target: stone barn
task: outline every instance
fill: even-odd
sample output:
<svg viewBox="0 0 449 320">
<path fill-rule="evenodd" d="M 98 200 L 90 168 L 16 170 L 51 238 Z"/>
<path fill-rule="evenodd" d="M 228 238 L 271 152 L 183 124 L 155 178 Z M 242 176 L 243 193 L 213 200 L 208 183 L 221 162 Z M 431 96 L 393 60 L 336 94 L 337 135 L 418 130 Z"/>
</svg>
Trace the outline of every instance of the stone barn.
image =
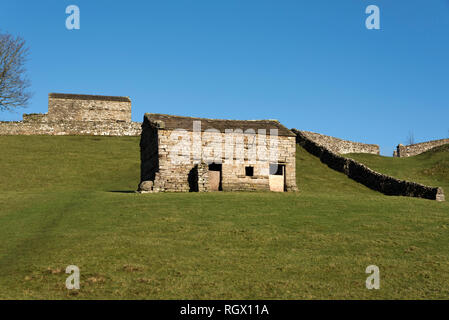
<svg viewBox="0 0 449 320">
<path fill-rule="evenodd" d="M 296 191 L 296 136 L 276 120 L 220 120 L 156 114 L 145 114 L 142 129 L 140 146 L 141 152 L 141 182 L 138 190 L 143 193 L 158 192 L 256 191 L 261 190 L 282 192 L 287 191 Z"/>
</svg>

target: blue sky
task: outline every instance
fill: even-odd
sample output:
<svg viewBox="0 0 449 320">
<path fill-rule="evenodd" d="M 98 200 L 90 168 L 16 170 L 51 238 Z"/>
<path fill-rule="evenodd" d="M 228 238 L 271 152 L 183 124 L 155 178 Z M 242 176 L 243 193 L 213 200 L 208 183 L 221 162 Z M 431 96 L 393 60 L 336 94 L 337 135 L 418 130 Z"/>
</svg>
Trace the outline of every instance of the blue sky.
<svg viewBox="0 0 449 320">
<path fill-rule="evenodd" d="M 232 119 L 277 119 L 290 128 L 313 131 L 351 140 L 380 144 L 382 154 L 391 155 L 396 144 L 404 142 L 412 129 L 416 142 L 449 137 L 449 0 L 387 0 L 294 1 L 286 0 L 217 0 L 111 1 L 101 0 L 41 1 L 3 0 L 0 4 L 0 29 L 24 37 L 31 50 L 28 69 L 34 95 L 29 107 L 14 113 L 0 113 L 0 120 L 20 120 L 22 113 L 47 112 L 48 92 L 119 95 L 132 97 L 133 121 L 141 121 L 145 112 Z M 65 26 L 65 8 L 72 4 L 79 6 L 81 13 L 81 29 L 68 31 Z M 380 6 L 381 30 L 367 30 L 365 26 L 365 8 L 372 4 Z"/>
</svg>

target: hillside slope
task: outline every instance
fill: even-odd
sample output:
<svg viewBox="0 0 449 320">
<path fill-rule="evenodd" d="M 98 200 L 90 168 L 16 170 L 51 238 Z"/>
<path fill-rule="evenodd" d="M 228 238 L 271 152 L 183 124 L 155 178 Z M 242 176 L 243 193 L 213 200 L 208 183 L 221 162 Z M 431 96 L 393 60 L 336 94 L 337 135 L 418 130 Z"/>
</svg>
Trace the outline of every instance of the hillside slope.
<svg viewBox="0 0 449 320">
<path fill-rule="evenodd" d="M 139 181 L 139 139 L 127 137 L 96 137 L 2 136 L 0 143 L 0 298 L 81 299 L 109 298 L 122 299 L 317 299 L 340 298 L 352 299 L 387 298 L 449 298 L 449 260 L 447 249 L 449 238 L 449 204 L 426 200 L 401 197 L 388 197 L 365 188 L 323 164 L 316 158 L 298 147 L 297 158 L 297 175 L 300 193 L 235 193 L 133 194 Z M 68 291 L 65 287 L 65 268 L 73 263 L 81 269 L 81 291 Z M 381 290 L 366 290 L 365 285 L 365 268 L 373 263 L 381 268 Z"/>
<path fill-rule="evenodd" d="M 366 165 L 372 169 L 381 173 L 387 174 L 400 179 L 417 182 L 431 186 L 442 187 L 447 192 L 449 192 L 449 145 L 445 145 L 430 150 L 426 152 L 416 156 L 404 158 L 396 158 L 365 154 L 351 154 L 345 155 Z"/>
</svg>

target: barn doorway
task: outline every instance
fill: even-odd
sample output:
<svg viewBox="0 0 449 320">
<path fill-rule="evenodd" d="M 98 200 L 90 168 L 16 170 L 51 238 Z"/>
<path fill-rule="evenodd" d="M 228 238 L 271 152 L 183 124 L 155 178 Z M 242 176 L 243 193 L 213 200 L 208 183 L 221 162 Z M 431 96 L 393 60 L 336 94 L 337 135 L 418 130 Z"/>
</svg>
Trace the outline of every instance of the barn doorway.
<svg viewBox="0 0 449 320">
<path fill-rule="evenodd" d="M 286 188 L 286 177 L 285 164 L 273 163 L 272 163 L 269 168 L 270 172 L 269 177 L 269 183 L 270 191 L 277 192 L 284 192 Z"/>
<path fill-rule="evenodd" d="M 221 164 L 211 163 L 213 164 L 209 164 L 208 170 L 209 169 L 208 173 L 209 185 L 210 191 L 222 191 L 222 164 Z"/>
</svg>

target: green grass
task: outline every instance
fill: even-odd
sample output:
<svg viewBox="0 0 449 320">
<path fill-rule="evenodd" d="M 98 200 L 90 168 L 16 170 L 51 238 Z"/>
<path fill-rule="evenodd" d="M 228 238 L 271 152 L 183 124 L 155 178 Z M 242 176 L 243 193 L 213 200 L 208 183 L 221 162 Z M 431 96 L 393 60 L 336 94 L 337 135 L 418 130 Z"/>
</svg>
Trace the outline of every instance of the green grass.
<svg viewBox="0 0 449 320">
<path fill-rule="evenodd" d="M 384 196 L 354 182 L 343 175 L 328 168 L 298 146 L 297 161 L 298 193 L 241 193 L 133 194 L 139 181 L 139 138 L 19 136 L 0 137 L 0 298 L 41 299 L 326 299 L 334 298 L 353 299 L 449 298 L 449 204 L 420 199 Z M 65 267 L 72 264 L 79 266 L 81 271 L 81 290 L 71 292 L 65 288 Z M 371 264 L 379 265 L 381 272 L 381 290 L 365 289 L 365 268 Z M 432 184 L 440 184 L 440 175 L 446 168 L 438 169 L 438 175 L 421 171 L 427 169 L 435 172 L 432 156 L 417 171 Z M 409 169 L 398 165 L 396 174 L 408 174 Z M 447 154 L 441 150 L 441 161 Z"/>
<path fill-rule="evenodd" d="M 348 154 L 346 156 L 354 159 L 381 173 L 387 174 L 402 179 L 417 182 L 427 185 L 441 187 L 448 192 L 449 199 L 449 145 L 443 145 L 416 156 L 404 158 L 396 158 L 365 154 Z"/>
</svg>

